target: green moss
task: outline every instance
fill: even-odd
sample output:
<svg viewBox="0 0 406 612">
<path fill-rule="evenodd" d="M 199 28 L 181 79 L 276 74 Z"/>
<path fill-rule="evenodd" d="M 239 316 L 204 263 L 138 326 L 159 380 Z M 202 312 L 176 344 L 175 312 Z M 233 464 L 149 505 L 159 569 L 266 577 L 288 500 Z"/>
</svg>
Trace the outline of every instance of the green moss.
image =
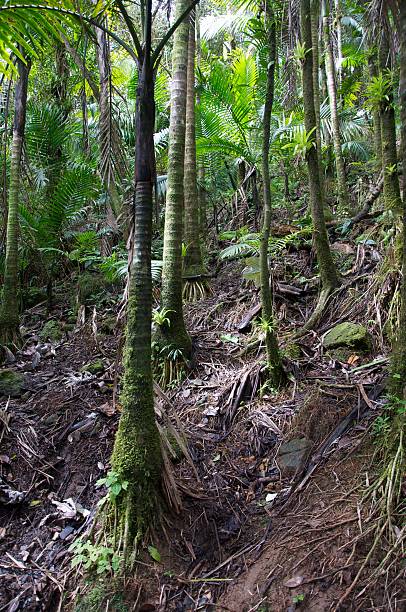
<svg viewBox="0 0 406 612">
<path fill-rule="evenodd" d="M 78 601 L 75 606 L 75 612 L 99 612 L 106 609 L 106 605 L 111 612 L 128 612 L 128 607 L 124 604 L 122 592 L 122 586 L 117 585 L 117 592 L 111 593 L 111 585 L 106 586 L 103 582 L 95 585 L 84 595 Z"/>
<path fill-rule="evenodd" d="M 99 293 L 107 288 L 109 284 L 103 274 L 86 272 L 81 274 L 78 280 L 77 287 L 77 300 L 80 305 L 93 304 L 95 301 L 94 297 Z"/>
<path fill-rule="evenodd" d="M 106 369 L 105 368 L 104 362 L 100 359 L 94 361 L 87 364 L 81 368 L 81 372 L 86 371 L 92 374 L 97 374 L 102 372 Z"/>
<path fill-rule="evenodd" d="M 294 360 L 296 359 L 300 359 L 302 353 L 301 349 L 299 345 L 295 343 L 288 343 L 284 348 L 283 353 L 289 358 Z"/>
<path fill-rule="evenodd" d="M 100 332 L 107 335 L 112 335 L 117 327 L 117 320 L 116 316 L 112 315 L 107 317 L 102 320 L 99 326 Z"/>
<path fill-rule="evenodd" d="M 343 322 L 331 329 L 325 336 L 323 340 L 323 346 L 327 349 L 331 349 L 341 347 L 348 347 L 355 348 L 359 350 L 368 350 L 370 347 L 370 337 L 365 327 L 360 324 L 349 322 Z"/>
<path fill-rule="evenodd" d="M 162 460 L 159 435 L 155 421 L 152 386 L 144 375 L 137 375 L 127 365 L 121 399 L 123 410 L 115 440 L 113 452 L 111 460 L 112 470 L 117 473 L 120 481 L 128 481 L 129 485 L 117 500 L 117 506 L 119 513 L 121 530 L 124 530 L 125 517 L 129 517 L 129 543 L 144 532 L 150 524 L 156 511 L 161 476 Z"/>
<path fill-rule="evenodd" d="M 63 332 L 61 326 L 59 322 L 55 320 L 48 320 L 45 324 L 39 334 L 39 338 L 44 341 L 49 341 L 56 342 L 60 341 L 63 337 Z"/>
<path fill-rule="evenodd" d="M 4 369 L 0 371 L 0 395 L 15 397 L 21 395 L 22 390 L 24 382 L 24 378 L 22 374 L 16 372 L 10 369 Z"/>
</svg>

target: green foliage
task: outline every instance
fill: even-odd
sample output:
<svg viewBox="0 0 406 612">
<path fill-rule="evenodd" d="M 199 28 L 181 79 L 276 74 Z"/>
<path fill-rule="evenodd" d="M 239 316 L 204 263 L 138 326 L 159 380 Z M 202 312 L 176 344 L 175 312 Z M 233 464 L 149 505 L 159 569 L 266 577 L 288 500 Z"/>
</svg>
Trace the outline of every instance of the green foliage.
<svg viewBox="0 0 406 612">
<path fill-rule="evenodd" d="M 98 480 L 96 484 L 99 486 L 105 485 L 108 490 L 108 497 L 110 501 L 114 503 L 119 496 L 122 492 L 127 490 L 130 483 L 126 480 L 121 481 L 119 475 L 112 470 L 108 472 L 106 477 Z"/>
<path fill-rule="evenodd" d="M 168 316 L 169 312 L 170 313 L 175 311 L 169 309 L 163 308 L 159 309 L 157 309 L 153 311 L 152 315 L 152 319 L 153 323 L 159 326 L 170 326 L 170 320 Z"/>
<path fill-rule="evenodd" d="M 387 106 L 391 98 L 391 91 L 393 87 L 393 75 L 391 71 L 386 70 L 371 78 L 366 90 L 368 104 L 370 108 L 379 108 Z"/>
<path fill-rule="evenodd" d="M 119 556 L 115 554 L 114 549 L 110 547 L 94 544 L 87 540 L 83 540 L 79 538 L 69 548 L 70 551 L 74 553 L 74 555 L 71 563 L 72 567 L 82 566 L 85 570 L 94 571 L 99 575 L 115 573 L 119 571 L 121 562 Z"/>
</svg>

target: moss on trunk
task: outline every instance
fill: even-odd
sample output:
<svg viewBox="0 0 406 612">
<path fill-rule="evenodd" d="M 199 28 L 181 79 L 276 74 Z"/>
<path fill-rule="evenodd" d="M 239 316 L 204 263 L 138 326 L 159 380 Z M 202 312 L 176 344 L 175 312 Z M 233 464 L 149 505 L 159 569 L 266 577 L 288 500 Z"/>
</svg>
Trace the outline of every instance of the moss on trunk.
<svg viewBox="0 0 406 612">
<path fill-rule="evenodd" d="M 168 175 L 164 239 L 161 305 L 168 313 L 169 324 L 159 327 L 154 338 L 156 343 L 162 348 L 169 350 L 180 350 L 187 359 L 191 354 L 191 341 L 186 329 L 183 316 L 182 284 L 182 223 L 184 204 L 184 172 L 187 74 L 189 24 L 186 18 L 175 32 L 172 53 L 173 73 L 171 88 L 171 106 L 169 136 L 168 167 Z M 175 20 L 182 16 L 189 5 L 188 0 L 176 0 Z"/>
<path fill-rule="evenodd" d="M 18 343 L 20 339 L 19 332 L 18 273 L 19 264 L 18 255 L 19 221 L 19 199 L 22 149 L 25 126 L 28 82 L 30 63 L 26 64 L 21 60 L 17 58 L 17 67 L 19 76 L 16 83 L 14 109 L 14 123 L 11 153 L 9 199 L 6 239 L 6 253 L 4 271 L 4 281 L 2 293 L 2 300 L 0 310 L 0 343 L 6 345 Z"/>
<path fill-rule="evenodd" d="M 271 187 L 269 167 L 269 148 L 271 117 L 274 97 L 274 90 L 275 68 L 277 55 L 276 46 L 276 26 L 273 13 L 269 6 L 269 2 L 266 2 L 265 19 L 265 28 L 267 33 L 268 53 L 267 85 L 263 121 L 262 166 L 264 206 L 260 250 L 260 272 L 261 294 L 262 317 L 265 329 L 265 341 L 266 347 L 269 379 L 276 388 L 280 387 L 286 380 L 278 344 L 275 327 L 275 320 L 273 312 L 273 298 L 270 280 L 270 275 L 268 259 L 268 251 L 271 226 L 272 207 L 271 200 Z"/>
</svg>

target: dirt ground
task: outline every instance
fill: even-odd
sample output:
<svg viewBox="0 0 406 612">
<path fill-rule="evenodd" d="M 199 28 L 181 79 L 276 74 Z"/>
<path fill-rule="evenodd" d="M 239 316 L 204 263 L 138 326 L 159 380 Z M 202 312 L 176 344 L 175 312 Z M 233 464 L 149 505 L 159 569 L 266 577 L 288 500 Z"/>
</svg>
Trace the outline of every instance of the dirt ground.
<svg viewBox="0 0 406 612">
<path fill-rule="evenodd" d="M 394 565 L 385 576 L 376 571 L 389 543 L 382 541 L 358 578 L 358 573 L 371 545 L 373 518 L 370 502 L 362 502 L 365 489 L 375 472 L 372 426 L 384 403 L 382 392 L 387 365 L 385 346 L 375 340 L 370 352 L 341 361 L 324 353 L 320 337 L 336 320 L 356 320 L 369 315 L 357 300 L 342 303 L 321 323 L 320 334 L 310 333 L 296 341 L 294 355 L 287 335 L 298 318 L 304 319 L 315 298 L 312 290 L 296 296 L 276 287 L 277 312 L 290 383 L 280 395 L 263 387 L 263 356 L 258 347 L 244 354 L 247 335 L 238 331 L 241 321 L 258 302 L 258 290 L 241 282 L 241 264 L 226 264 L 212 283 L 212 295 L 187 307 L 187 321 L 193 340 L 195 364 L 187 379 L 158 399 L 171 418 L 182 423 L 194 467 L 185 459 L 176 460 L 173 468 L 184 508 L 178 516 L 163 507 L 161 524 L 149 536 L 160 553 L 160 562 L 153 561 L 146 551 L 135 575 L 127 578 L 123 596 L 118 597 L 115 582 L 85 584 L 81 570 L 71 568 L 70 544 L 90 527 L 103 488 L 95 484 L 108 470 L 110 453 L 119 416 L 119 368 L 122 334 L 119 324 L 109 331 L 106 321 L 119 310 L 114 294 L 107 306 L 88 310 L 84 325 L 65 331 L 61 342 L 41 342 L 37 333 L 48 316 L 43 304 L 25 314 L 26 344 L 9 368 L 25 373 L 24 390 L 18 398 L 0 398 L 0 476 L 11 488 L 23 493 L 20 503 L 0 506 L 0 611 L 41 611 L 80 610 L 231 610 L 235 612 L 282 612 L 296 610 L 404 610 L 406 599 L 404 567 Z M 288 439 L 305 437 L 313 444 L 306 461 L 295 474 L 285 475 L 279 464 L 279 447 Z M 67 295 L 60 295 L 51 317 L 64 323 L 68 316 Z M 308 256 L 298 253 L 295 265 L 307 274 Z M 80 608 L 80 598 L 99 589 L 105 597 L 90 599 Z M 364 278 L 353 285 L 363 293 L 369 280 Z M 97 371 L 90 373 L 85 367 L 98 361 Z"/>
</svg>

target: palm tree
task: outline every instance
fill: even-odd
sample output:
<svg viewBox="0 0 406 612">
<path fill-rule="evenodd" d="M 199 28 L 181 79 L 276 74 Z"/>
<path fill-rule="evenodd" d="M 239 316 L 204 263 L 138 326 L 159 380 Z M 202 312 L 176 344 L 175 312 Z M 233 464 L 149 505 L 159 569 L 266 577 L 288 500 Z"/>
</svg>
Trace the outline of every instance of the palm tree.
<svg viewBox="0 0 406 612">
<path fill-rule="evenodd" d="M 184 168 L 185 146 L 187 76 L 189 22 L 184 20 L 177 30 L 174 36 L 172 55 L 172 74 L 168 161 L 168 174 L 164 238 L 162 282 L 161 305 L 167 316 L 164 324 L 159 326 L 155 337 L 156 345 L 174 355 L 174 351 L 180 351 L 183 360 L 189 358 L 191 351 L 191 341 L 186 329 L 183 316 L 182 289 L 182 239 L 184 199 Z M 175 19 L 184 13 L 189 4 L 188 0 L 176 0 Z"/>
<path fill-rule="evenodd" d="M 397 164 L 398 160 L 397 155 L 395 113 L 393 95 L 393 84 L 390 76 L 391 64 L 388 33 L 387 29 L 390 24 L 384 24 L 380 32 L 379 46 L 378 53 L 380 73 L 378 82 L 382 83 L 383 89 L 379 106 L 381 126 L 382 150 L 382 158 L 384 181 L 383 191 L 385 204 L 387 209 L 399 214 L 402 208 L 399 181 L 397 169 Z"/>
<path fill-rule="evenodd" d="M 331 112 L 332 128 L 332 132 L 335 157 L 338 202 L 342 211 L 349 211 L 349 199 L 346 178 L 344 160 L 342 152 L 339 119 L 338 115 L 336 74 L 334 58 L 331 37 L 331 24 L 329 12 L 329 3 L 323 0 L 324 15 L 323 18 L 323 34 L 325 50 L 325 64 L 327 80 L 327 86 Z"/>
<path fill-rule="evenodd" d="M 196 143 L 195 118 L 195 51 L 196 47 L 195 36 L 195 15 L 191 15 L 189 25 L 187 79 L 186 114 L 184 184 L 184 241 L 186 245 L 186 253 L 184 259 L 184 276 L 186 280 L 184 291 L 184 297 L 203 296 L 205 289 L 205 282 L 202 278 L 205 273 L 201 250 L 199 203 L 197 184 Z"/>
<path fill-rule="evenodd" d="M 402 261 L 401 265 L 402 273 L 402 277 L 400 294 L 401 302 L 399 319 L 397 331 L 397 336 L 394 343 L 391 372 L 391 388 L 400 398 L 405 399 L 406 395 L 406 179 L 403 182 L 403 192 L 402 215 L 403 219 L 402 242 Z M 406 177 L 406 3 L 401 0 L 397 0 L 398 18 L 398 29 L 400 41 L 400 81 L 399 85 L 400 93 L 401 143 L 401 152 L 403 177 Z"/>
<path fill-rule="evenodd" d="M 262 168 L 264 206 L 260 253 L 260 271 L 262 318 L 265 334 L 265 342 L 267 353 L 269 379 L 275 387 L 279 387 L 285 381 L 285 376 L 280 355 L 274 322 L 273 309 L 273 302 L 268 259 L 268 252 L 271 224 L 271 186 L 269 166 L 269 149 L 271 118 L 274 96 L 275 67 L 277 59 L 276 42 L 276 26 L 274 16 L 268 2 L 265 3 L 265 11 L 264 24 L 267 37 L 268 50 L 267 65 L 267 79 L 263 121 Z"/>
<path fill-rule="evenodd" d="M 303 57 L 301 58 L 302 66 L 302 80 L 305 130 L 310 140 L 306 155 L 309 183 L 311 212 L 314 229 L 314 240 L 321 281 L 321 291 L 318 303 L 313 314 L 303 327 L 308 330 L 315 325 L 322 314 L 328 298 L 332 291 L 339 283 L 337 274 L 330 250 L 324 215 L 324 209 L 320 184 L 320 174 L 317 150 L 317 145 L 314 134 L 316 127 L 316 121 L 314 99 L 313 74 L 312 42 L 311 21 L 310 0 L 301 0 L 300 9 L 300 19 L 302 43 L 304 47 Z"/>
<path fill-rule="evenodd" d="M 30 67 L 29 60 L 18 57 L 16 61 L 18 76 L 15 87 L 14 108 L 14 121 L 11 151 L 10 180 L 6 240 L 6 253 L 4 273 L 4 281 L 2 295 L 2 301 L 0 309 L 0 343 L 6 345 L 19 343 L 18 266 L 18 249 L 19 219 L 18 215 L 20 190 L 22 151 L 26 117 L 28 78 Z"/>
</svg>

